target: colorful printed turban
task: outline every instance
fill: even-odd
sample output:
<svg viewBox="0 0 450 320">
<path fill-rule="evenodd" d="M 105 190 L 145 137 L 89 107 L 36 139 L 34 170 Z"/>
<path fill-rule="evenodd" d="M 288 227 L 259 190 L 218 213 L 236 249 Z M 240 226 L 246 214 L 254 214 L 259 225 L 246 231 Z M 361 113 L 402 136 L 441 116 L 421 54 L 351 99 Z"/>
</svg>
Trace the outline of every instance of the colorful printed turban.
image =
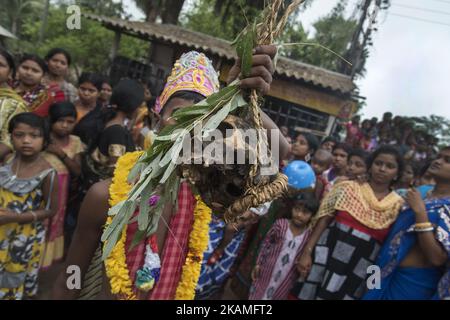
<svg viewBox="0 0 450 320">
<path fill-rule="evenodd" d="M 155 110 L 158 114 L 173 94 L 179 91 L 190 91 L 198 93 L 206 97 L 211 95 L 219 90 L 219 84 L 218 75 L 213 66 L 211 61 L 202 53 L 191 51 L 190 52 L 183 54 L 179 60 L 177 60 L 168 79 L 163 91 L 156 101 Z"/>
</svg>

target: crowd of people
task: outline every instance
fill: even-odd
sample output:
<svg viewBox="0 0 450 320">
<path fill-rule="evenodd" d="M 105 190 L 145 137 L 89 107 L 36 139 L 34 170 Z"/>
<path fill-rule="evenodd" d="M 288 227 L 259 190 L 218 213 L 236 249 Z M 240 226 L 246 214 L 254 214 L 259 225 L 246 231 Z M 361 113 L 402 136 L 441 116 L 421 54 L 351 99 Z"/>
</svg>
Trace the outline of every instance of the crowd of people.
<svg viewBox="0 0 450 320">
<path fill-rule="evenodd" d="M 138 80 L 122 79 L 114 87 L 107 78 L 93 73 L 82 73 L 76 87 L 66 80 L 72 62 L 70 53 L 60 47 L 49 51 L 44 60 L 35 54 L 26 54 L 17 59 L 3 48 L 0 52 L 0 299 L 34 299 L 40 297 L 39 276 L 58 264 L 80 267 L 82 277 L 82 288 L 68 288 L 69 275 L 65 269 L 52 279 L 51 299 L 170 299 L 190 297 L 188 288 L 193 282 L 192 299 L 296 300 L 327 299 L 450 299 L 450 145 L 438 150 L 436 138 L 416 129 L 408 118 L 394 117 L 387 111 L 380 122 L 375 118 L 362 121 L 358 115 L 340 126 L 346 128 L 346 136 L 333 135 L 322 139 L 306 131 L 292 137 L 287 128 L 280 127 L 279 146 L 282 170 L 288 177 L 289 190 L 283 197 L 243 212 L 238 223 L 227 223 L 210 209 L 212 219 L 208 224 L 208 243 L 199 260 L 190 254 L 198 207 L 205 205 L 184 180 L 177 191 L 177 206 L 166 204 L 156 231 L 150 235 L 139 235 L 136 221 L 130 223 L 118 245 L 121 249 L 103 262 L 101 236 L 117 193 L 114 188 L 140 156 L 139 150 L 148 150 L 161 130 L 175 123 L 172 112 L 201 101 L 220 89 L 218 75 L 207 56 L 196 52 L 184 53 L 176 63 L 157 101 L 150 93 L 151 85 Z M 263 94 L 268 94 L 274 69 L 272 60 L 277 50 L 272 45 L 255 48 L 250 76 L 240 79 L 241 89 L 256 89 Z M 379 287 L 374 288 L 367 285 L 369 266 L 377 266 L 381 269 Z M 300 188 L 296 183 L 306 172 L 313 176 L 309 188 Z M 278 130 L 276 124 L 262 112 L 263 125 L 266 130 Z M 228 84 L 240 76 L 240 66 L 236 63 L 229 73 Z M 199 270 L 186 273 L 189 263 L 195 264 Z"/>
</svg>

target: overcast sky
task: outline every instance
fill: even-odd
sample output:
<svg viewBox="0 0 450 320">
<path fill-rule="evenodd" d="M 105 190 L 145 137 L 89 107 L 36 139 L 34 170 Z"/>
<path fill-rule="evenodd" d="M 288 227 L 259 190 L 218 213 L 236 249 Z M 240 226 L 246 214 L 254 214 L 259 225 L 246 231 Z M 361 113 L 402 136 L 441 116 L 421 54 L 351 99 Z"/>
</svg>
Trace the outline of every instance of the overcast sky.
<svg viewBox="0 0 450 320">
<path fill-rule="evenodd" d="M 378 32 L 374 37 L 374 45 L 370 50 L 370 57 L 366 65 L 367 72 L 365 78 L 358 81 L 361 91 L 361 95 L 367 98 L 367 105 L 362 112 L 365 117 L 380 116 L 386 111 L 391 111 L 395 114 L 413 116 L 419 116 L 435 114 L 444 116 L 450 119 L 450 80 L 450 0 L 392 0 L 392 5 L 388 12 L 379 16 Z M 303 13 L 300 18 L 305 28 L 314 33 L 312 23 L 320 17 L 327 14 L 336 4 L 338 0 L 315 0 L 310 8 Z M 132 14 L 134 19 L 143 19 L 143 15 L 134 5 L 134 0 L 125 0 L 126 9 L 128 13 Z M 399 14 L 437 22 L 446 25 L 436 24 L 399 17 L 392 14 Z M 357 0 L 349 0 L 349 14 L 351 13 Z M 407 8 L 402 6 L 411 6 L 426 9 L 422 10 Z M 442 14 L 425 11 L 427 10 L 438 11 Z"/>
</svg>

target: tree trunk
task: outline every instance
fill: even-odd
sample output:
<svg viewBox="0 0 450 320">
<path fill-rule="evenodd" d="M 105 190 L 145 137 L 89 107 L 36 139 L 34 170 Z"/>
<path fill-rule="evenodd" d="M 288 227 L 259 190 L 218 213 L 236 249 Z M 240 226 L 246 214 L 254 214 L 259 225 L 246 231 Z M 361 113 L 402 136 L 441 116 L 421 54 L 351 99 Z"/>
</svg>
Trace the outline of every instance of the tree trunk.
<svg viewBox="0 0 450 320">
<path fill-rule="evenodd" d="M 159 15 L 160 15 L 161 9 L 162 1 L 157 1 L 149 0 L 148 3 L 146 15 L 146 21 L 149 22 L 154 23 Z"/>
<path fill-rule="evenodd" d="M 19 36 L 17 35 L 18 23 L 18 17 L 13 17 L 12 20 L 11 30 L 12 34 L 14 34 L 15 36 Z"/>
<path fill-rule="evenodd" d="M 184 2 L 184 0 L 166 0 L 165 3 L 163 11 L 161 16 L 162 20 L 163 23 L 168 24 L 175 24 L 175 26 L 178 22 L 179 15 L 183 6 Z"/>
<path fill-rule="evenodd" d="M 222 9 L 226 1 L 228 4 L 232 1 L 230 0 L 216 0 L 214 7 L 214 12 L 216 16 L 217 16 L 221 15 Z"/>
<path fill-rule="evenodd" d="M 47 22 L 49 13 L 49 10 L 50 0 L 46 0 L 43 14 L 42 19 L 42 23 L 39 35 L 39 38 L 38 43 L 42 43 L 45 34 L 45 30 L 47 26 Z"/>
</svg>

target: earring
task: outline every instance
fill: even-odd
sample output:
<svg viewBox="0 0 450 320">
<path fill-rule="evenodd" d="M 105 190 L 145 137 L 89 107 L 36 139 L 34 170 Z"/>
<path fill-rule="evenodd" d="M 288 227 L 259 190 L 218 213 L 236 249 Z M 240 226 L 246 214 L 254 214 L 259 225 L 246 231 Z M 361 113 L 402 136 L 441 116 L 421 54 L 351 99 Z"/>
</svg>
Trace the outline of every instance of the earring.
<svg viewBox="0 0 450 320">
<path fill-rule="evenodd" d="M 311 156 L 309 152 L 305 157 L 305 162 L 310 162 L 311 158 Z"/>
</svg>

